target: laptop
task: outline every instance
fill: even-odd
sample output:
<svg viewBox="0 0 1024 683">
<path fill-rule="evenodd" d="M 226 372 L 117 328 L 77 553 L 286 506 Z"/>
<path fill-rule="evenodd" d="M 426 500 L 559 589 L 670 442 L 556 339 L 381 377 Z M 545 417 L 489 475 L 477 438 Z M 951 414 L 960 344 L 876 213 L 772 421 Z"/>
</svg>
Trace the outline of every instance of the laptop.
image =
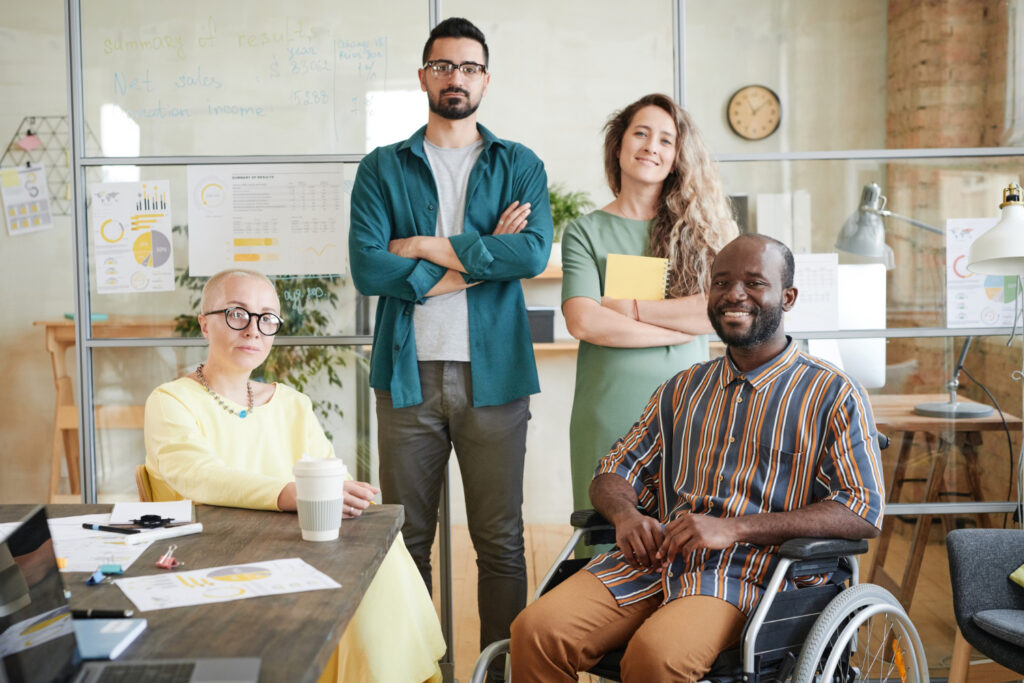
<svg viewBox="0 0 1024 683">
<path fill-rule="evenodd" d="M 0 535 L 0 683 L 104 683 L 116 681 L 180 681 L 184 683 L 254 683 L 259 679 L 260 658 L 205 658 L 128 661 L 83 661 L 79 654 L 68 602 L 58 568 L 44 507 L 39 505 L 6 536 Z"/>
</svg>

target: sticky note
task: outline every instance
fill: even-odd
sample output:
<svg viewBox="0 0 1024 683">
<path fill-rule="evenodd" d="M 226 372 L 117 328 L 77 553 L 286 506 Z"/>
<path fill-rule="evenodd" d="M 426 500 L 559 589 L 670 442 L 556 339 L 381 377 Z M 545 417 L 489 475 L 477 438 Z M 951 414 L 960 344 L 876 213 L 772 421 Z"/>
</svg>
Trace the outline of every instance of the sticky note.
<svg viewBox="0 0 1024 683">
<path fill-rule="evenodd" d="M 0 184 L 3 187 L 15 187 L 19 185 L 18 169 L 5 169 L 0 171 Z"/>
</svg>

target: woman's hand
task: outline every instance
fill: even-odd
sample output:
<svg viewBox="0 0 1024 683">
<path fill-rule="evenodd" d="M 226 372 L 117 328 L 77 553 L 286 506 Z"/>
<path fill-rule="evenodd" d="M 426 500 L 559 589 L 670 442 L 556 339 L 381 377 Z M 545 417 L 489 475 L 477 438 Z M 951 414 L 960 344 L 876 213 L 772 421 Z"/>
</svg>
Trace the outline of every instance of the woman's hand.
<svg viewBox="0 0 1024 683">
<path fill-rule="evenodd" d="M 364 510 L 372 504 L 372 499 L 379 493 L 379 489 L 367 483 L 353 480 L 344 481 L 344 494 L 343 519 L 357 517 L 361 515 Z"/>
</svg>

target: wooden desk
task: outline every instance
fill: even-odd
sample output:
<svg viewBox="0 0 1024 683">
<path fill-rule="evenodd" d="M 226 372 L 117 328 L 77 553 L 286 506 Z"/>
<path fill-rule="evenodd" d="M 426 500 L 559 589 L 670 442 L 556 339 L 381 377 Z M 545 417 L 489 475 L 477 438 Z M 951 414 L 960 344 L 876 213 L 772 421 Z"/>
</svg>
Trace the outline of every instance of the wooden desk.
<svg viewBox="0 0 1024 683">
<path fill-rule="evenodd" d="M 197 520 L 204 523 L 204 533 L 155 543 L 124 573 L 126 577 L 162 573 L 153 565 L 171 541 L 179 546 L 174 555 L 187 564 L 184 571 L 264 560 L 298 557 L 339 582 L 343 588 L 253 598 L 202 606 L 166 609 L 136 613 L 148 620 L 147 630 L 118 658 L 127 660 L 186 657 L 261 657 L 260 681 L 316 681 L 336 648 L 340 638 L 402 524 L 405 513 L 400 505 L 377 505 L 356 520 L 344 520 L 337 542 L 302 542 L 295 514 L 197 505 Z M 112 584 L 85 586 L 83 573 L 64 573 L 64 583 L 72 592 L 72 608 L 133 608 L 121 590 Z M 109 505 L 47 505 L 51 518 L 110 511 Z M 0 521 L 14 521 L 32 510 L 31 505 L 4 505 L 0 507 Z"/>
<path fill-rule="evenodd" d="M 70 494 L 80 494 L 79 450 L 78 437 L 78 413 L 66 358 L 67 351 L 76 344 L 74 321 L 66 319 L 37 321 L 32 324 L 44 328 L 46 349 L 51 355 L 56 399 L 50 469 L 49 500 L 53 501 L 59 490 L 60 470 L 60 456 L 63 451 L 67 465 Z M 130 316 L 111 316 L 107 321 L 93 321 L 93 335 L 98 338 L 137 337 L 171 337 L 176 323 L 165 318 L 151 318 Z M 95 412 L 96 428 L 129 429 L 142 429 L 144 406 L 97 406 Z"/>
<path fill-rule="evenodd" d="M 1003 423 L 997 411 L 986 417 L 951 420 L 918 415 L 912 410 L 916 404 L 927 402 L 942 402 L 948 400 L 948 394 L 887 395 L 871 395 L 870 400 L 878 430 L 894 439 L 899 432 L 901 438 L 893 475 L 887 486 L 890 504 L 899 502 L 915 436 L 920 433 L 931 458 L 931 469 L 926 481 L 924 502 L 940 502 L 944 477 L 956 450 L 962 455 L 970 494 L 977 501 L 983 500 L 978 464 L 977 448 L 982 442 L 982 431 L 1003 431 Z M 869 580 L 885 587 L 894 593 L 909 611 L 932 522 L 932 514 L 922 514 L 917 517 L 907 561 L 901 581 L 897 582 L 883 569 L 895 520 L 891 515 L 885 518 Z M 1011 431 L 1020 431 L 1022 423 L 1020 418 L 1004 413 L 1007 425 Z M 991 527 L 991 522 L 987 514 L 978 514 L 981 527 Z M 959 401 L 971 403 L 967 398 Z"/>
</svg>

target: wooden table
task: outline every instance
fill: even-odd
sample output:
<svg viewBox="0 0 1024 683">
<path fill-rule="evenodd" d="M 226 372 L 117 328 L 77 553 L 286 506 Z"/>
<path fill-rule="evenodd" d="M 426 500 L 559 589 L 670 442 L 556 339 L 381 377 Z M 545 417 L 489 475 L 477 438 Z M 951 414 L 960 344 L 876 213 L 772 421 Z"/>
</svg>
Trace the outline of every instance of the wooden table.
<svg viewBox="0 0 1024 683">
<path fill-rule="evenodd" d="M 198 505 L 195 513 L 205 527 L 201 534 L 154 542 L 125 573 L 126 578 L 164 572 L 153 565 L 171 542 L 178 545 L 175 556 L 185 563 L 183 571 L 297 556 L 340 583 L 343 588 L 253 598 L 202 606 L 175 608 L 135 613 L 148 620 L 147 630 L 118 658 L 127 660 L 186 657 L 261 657 L 260 681 L 316 681 L 332 655 L 343 632 L 403 523 L 404 509 L 396 505 L 375 505 L 358 519 L 343 521 L 339 540 L 328 542 L 302 542 L 295 514 Z M 72 591 L 71 608 L 133 609 L 133 605 L 115 585 L 86 586 L 84 573 L 63 573 L 64 583 Z M 47 505 L 47 513 L 53 518 L 110 511 L 110 505 L 52 505 Z M 32 505 L 1 505 L 0 521 L 15 521 L 32 510 Z"/>
<path fill-rule="evenodd" d="M 945 472 L 951 466 L 956 450 L 962 455 L 969 490 L 965 492 L 978 502 L 983 500 L 978 464 L 977 448 L 982 442 L 982 431 L 1003 431 L 1004 425 L 997 411 L 985 417 L 950 420 L 914 414 L 914 406 L 921 403 L 948 401 L 949 394 L 886 395 L 870 395 L 877 430 L 896 440 L 896 434 L 900 435 L 899 449 L 893 475 L 887 486 L 890 504 L 899 502 L 915 436 L 920 433 L 931 458 L 931 469 L 926 481 L 924 503 L 940 502 Z M 885 518 L 869 580 L 888 588 L 909 611 L 932 522 L 932 515 L 925 513 L 917 516 L 907 561 L 901 581 L 897 582 L 883 568 L 895 520 L 891 515 Z M 1022 423 L 1020 418 L 1004 413 L 1006 424 L 1012 432 L 1020 431 Z M 984 527 L 992 526 L 987 514 L 978 514 L 980 525 Z M 959 398 L 960 402 L 973 403 L 969 399 Z"/>
<path fill-rule="evenodd" d="M 78 412 L 67 363 L 67 351 L 76 344 L 74 321 L 66 319 L 33 322 L 44 329 L 46 350 L 51 354 L 56 399 L 50 469 L 49 500 L 53 501 L 58 494 L 60 475 L 60 457 L 63 452 L 67 465 L 70 494 L 80 494 L 78 427 Z M 176 322 L 167 319 L 130 316 L 111 316 L 108 320 L 92 322 L 93 336 L 98 338 L 167 337 L 172 335 Z M 96 428 L 129 429 L 142 429 L 144 406 L 132 405 L 128 406 L 97 406 L 95 412 Z"/>
</svg>

